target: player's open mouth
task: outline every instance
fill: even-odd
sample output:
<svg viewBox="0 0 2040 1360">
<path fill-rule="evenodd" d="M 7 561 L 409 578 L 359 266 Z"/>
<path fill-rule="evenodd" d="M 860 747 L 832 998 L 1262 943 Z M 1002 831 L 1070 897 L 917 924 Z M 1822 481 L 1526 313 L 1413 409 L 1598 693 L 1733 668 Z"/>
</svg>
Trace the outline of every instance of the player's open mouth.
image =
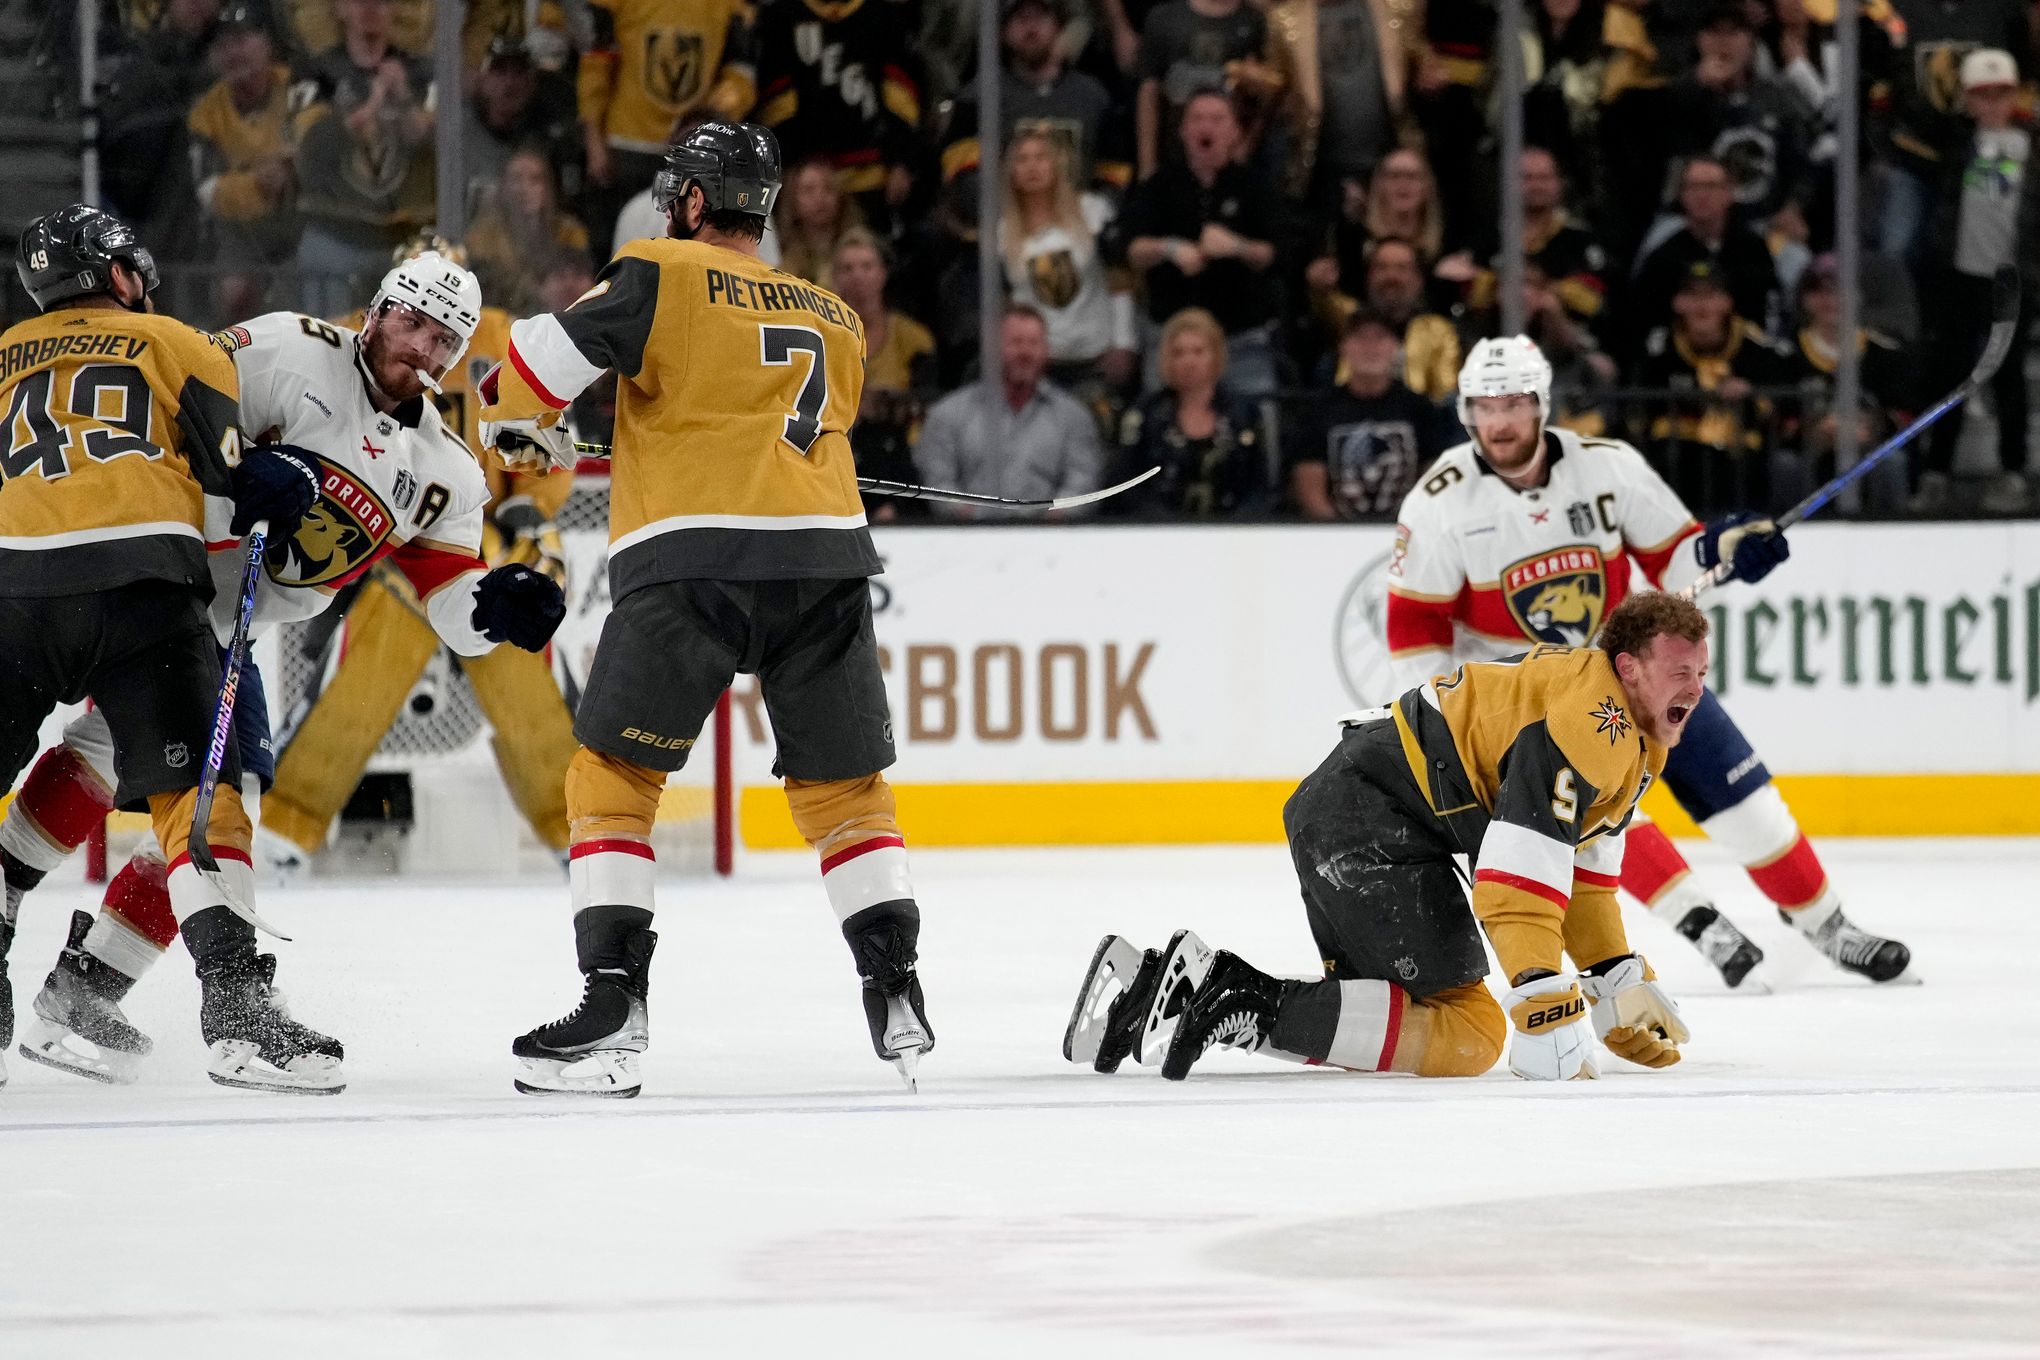
<svg viewBox="0 0 2040 1360">
<path fill-rule="evenodd" d="M 1673 704 L 1667 708 L 1666 715 L 1668 722 L 1675 727 L 1681 725 L 1691 711 L 1691 706 Z"/>
</svg>

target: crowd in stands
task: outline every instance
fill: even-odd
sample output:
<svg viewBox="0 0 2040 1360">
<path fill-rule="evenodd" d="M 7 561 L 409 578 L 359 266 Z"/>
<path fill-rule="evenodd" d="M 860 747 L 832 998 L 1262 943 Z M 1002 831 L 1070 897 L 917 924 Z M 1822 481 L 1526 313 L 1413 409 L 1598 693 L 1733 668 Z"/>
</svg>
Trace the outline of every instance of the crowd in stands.
<svg viewBox="0 0 2040 1360">
<path fill-rule="evenodd" d="M 115 35 L 103 112 L 106 194 L 155 247 L 192 319 L 219 322 L 280 305 L 339 316 L 358 306 L 394 248 L 434 222 L 436 124 L 461 120 L 467 250 L 490 302 L 520 315 L 571 301 L 620 241 L 664 232 L 649 190 L 668 140 L 703 118 L 751 118 L 777 130 L 788 171 L 765 253 L 783 269 L 836 290 L 863 318 L 871 345 L 856 451 L 865 472 L 1012 496 L 1060 495 L 1153 466 L 1163 474 L 1106 511 L 1148 517 L 1389 518 L 1425 463 L 1463 436 L 1450 410 L 1461 354 L 1501 326 L 1500 176 L 1518 176 L 1526 217 L 1522 315 L 1558 372 L 1557 419 L 1572 429 L 1633 439 L 1697 507 L 1777 506 L 1829 475 L 1842 421 L 1872 442 L 1959 381 L 1982 344 L 1993 271 L 2015 263 L 2040 302 L 2040 181 L 2032 129 L 2040 5 L 2032 0 L 1862 0 L 1862 330 L 1841 336 L 1834 169 L 1839 121 L 1834 0 L 1526 0 L 1524 156 L 1502 166 L 1494 0 L 996 0 L 1003 44 L 998 164 L 984 163 L 973 6 L 954 0 L 469 0 L 460 90 L 435 83 L 431 0 L 103 0 Z M 1979 488 L 1987 512 L 2031 510 L 2024 326 L 1993 391 L 1998 475 Z M 1003 406 L 979 399 L 978 177 L 999 175 Z M 1872 484 L 1873 507 L 1931 513 L 1949 508 L 1959 422 L 1951 421 Z M 1861 409 L 1834 409 L 1836 357 L 1852 342 L 1861 353 Z"/>
</svg>

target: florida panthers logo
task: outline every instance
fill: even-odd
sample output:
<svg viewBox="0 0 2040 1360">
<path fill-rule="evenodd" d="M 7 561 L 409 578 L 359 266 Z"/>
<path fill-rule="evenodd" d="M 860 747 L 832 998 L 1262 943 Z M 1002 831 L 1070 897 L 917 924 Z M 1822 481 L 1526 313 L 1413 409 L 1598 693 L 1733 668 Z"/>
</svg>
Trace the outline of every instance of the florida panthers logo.
<svg viewBox="0 0 2040 1360">
<path fill-rule="evenodd" d="M 335 583 L 349 576 L 372 559 L 388 536 L 394 519 L 374 492 L 341 466 L 321 458 L 322 484 L 321 496 L 302 520 L 295 535 L 272 550 L 266 563 L 269 576 L 280 585 L 300 587 Z"/>
<path fill-rule="evenodd" d="M 1606 609 L 1607 591 L 1605 564 L 1597 548 L 1578 546 L 1532 556 L 1509 567 L 1501 574 L 1502 591 L 1510 611 L 1527 637 L 1542 642 L 1574 647 L 1587 645 L 1597 632 Z"/>
</svg>

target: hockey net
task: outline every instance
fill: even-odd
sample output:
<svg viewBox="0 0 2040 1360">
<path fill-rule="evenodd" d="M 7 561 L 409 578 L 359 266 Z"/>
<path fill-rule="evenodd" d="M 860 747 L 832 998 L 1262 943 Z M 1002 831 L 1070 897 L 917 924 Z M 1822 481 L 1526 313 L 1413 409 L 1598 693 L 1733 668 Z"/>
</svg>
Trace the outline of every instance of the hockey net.
<svg viewBox="0 0 2040 1360">
<path fill-rule="evenodd" d="M 379 801 L 362 795 L 380 788 L 408 789 L 409 805 L 392 817 L 344 816 L 314 871 L 339 874 L 385 870 L 492 873 L 543 871 L 553 857 L 516 812 L 497 769 L 488 718 L 452 653 L 442 648 L 425 667 L 371 761 L 356 805 Z M 663 872 L 727 875 L 733 871 L 735 833 L 729 696 L 725 694 L 698 739 L 686 766 L 668 779 L 652 840 Z M 555 677 L 572 705 L 587 677 L 610 603 L 606 569 L 609 486 L 606 463 L 585 465 L 557 519 L 567 562 L 568 614 L 551 647 Z M 338 662 L 346 644 L 346 625 L 335 628 L 315 622 L 282 627 L 258 649 L 278 750 Z M 126 855 L 118 824 L 110 845 L 116 860 Z"/>
</svg>

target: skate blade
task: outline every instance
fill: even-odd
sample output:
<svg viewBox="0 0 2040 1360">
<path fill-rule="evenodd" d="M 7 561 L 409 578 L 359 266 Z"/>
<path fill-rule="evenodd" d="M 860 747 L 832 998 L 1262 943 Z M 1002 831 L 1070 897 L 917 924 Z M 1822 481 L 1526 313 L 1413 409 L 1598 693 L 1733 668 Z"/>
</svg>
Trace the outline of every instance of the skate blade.
<svg viewBox="0 0 2040 1360">
<path fill-rule="evenodd" d="M 1164 953 L 1159 983 L 1134 1052 L 1135 1060 L 1144 1065 L 1156 1065 L 1164 1058 L 1175 1035 L 1180 1018 L 1190 999 L 1208 975 L 1213 963 L 1213 952 L 1194 932 L 1187 930 L 1176 931 Z"/>
<path fill-rule="evenodd" d="M 1094 1064 L 1108 1027 L 1107 1023 L 1112 1002 L 1130 990 L 1144 953 L 1121 936 L 1108 934 L 1098 945 L 1084 978 L 1063 1039 L 1062 1052 L 1066 1060 L 1088 1066 Z"/>
<path fill-rule="evenodd" d="M 919 1046 L 896 1051 L 893 1057 L 889 1060 L 898 1072 L 909 1094 L 918 1094 L 916 1070 L 923 1051 Z"/>
<path fill-rule="evenodd" d="M 137 1080 L 144 1055 L 100 1048 L 65 1028 L 37 1019 L 25 1033 L 17 1049 L 21 1056 L 45 1066 L 104 1084 L 125 1085 Z M 70 1040 L 87 1047 L 83 1050 L 73 1045 Z"/>
<path fill-rule="evenodd" d="M 338 1060 L 319 1054 L 301 1055 L 280 1068 L 261 1058 L 256 1044 L 246 1040 L 221 1040 L 210 1046 L 207 1074 L 214 1083 L 231 1088 L 279 1094 L 334 1095 L 345 1090 L 345 1075 Z"/>
<path fill-rule="evenodd" d="M 616 1099 L 635 1098 L 643 1088 L 638 1066 L 638 1052 L 630 1050 L 597 1050 L 571 1059 L 523 1057 L 518 1059 L 520 1075 L 513 1079 L 513 1086 L 520 1093 L 530 1095 L 576 1095 Z"/>
</svg>

